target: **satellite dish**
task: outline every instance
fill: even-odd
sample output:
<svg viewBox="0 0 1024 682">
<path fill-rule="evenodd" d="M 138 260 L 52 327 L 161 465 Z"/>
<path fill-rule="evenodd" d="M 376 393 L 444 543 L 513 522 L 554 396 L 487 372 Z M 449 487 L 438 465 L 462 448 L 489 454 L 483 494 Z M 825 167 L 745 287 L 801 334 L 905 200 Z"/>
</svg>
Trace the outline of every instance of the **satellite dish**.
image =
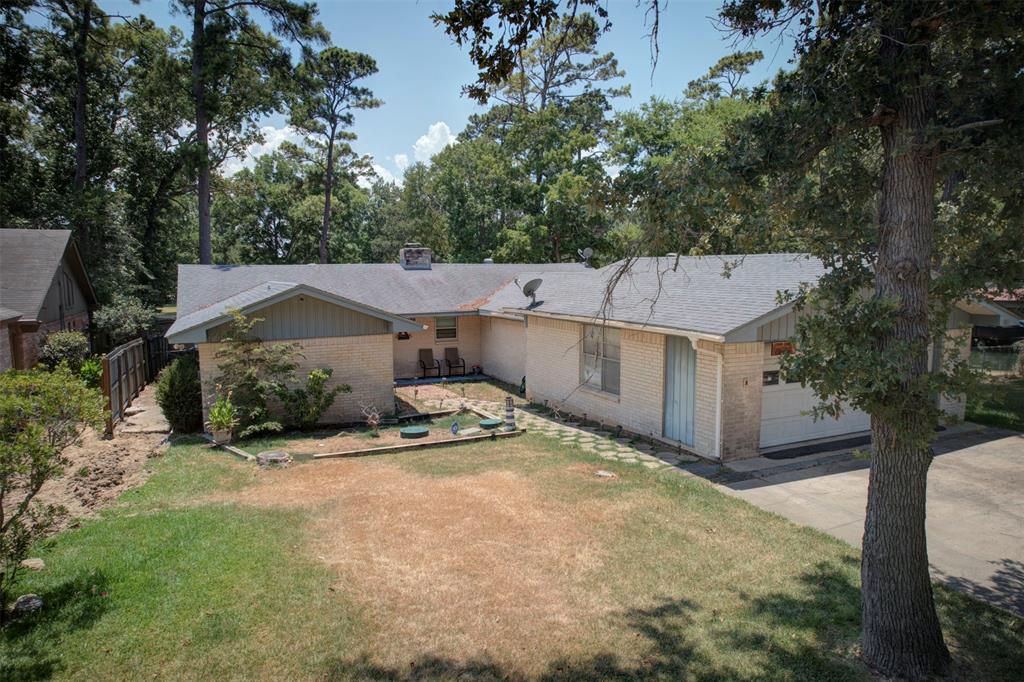
<svg viewBox="0 0 1024 682">
<path fill-rule="evenodd" d="M 578 250 L 578 254 L 580 258 L 585 266 L 589 266 L 589 260 L 593 254 L 593 248 L 589 247 Z"/>
<path fill-rule="evenodd" d="M 522 290 L 525 296 L 531 297 L 532 301 L 532 305 L 536 303 L 536 293 L 542 283 L 542 279 L 538 278 L 529 281 L 523 286 Z"/>
</svg>

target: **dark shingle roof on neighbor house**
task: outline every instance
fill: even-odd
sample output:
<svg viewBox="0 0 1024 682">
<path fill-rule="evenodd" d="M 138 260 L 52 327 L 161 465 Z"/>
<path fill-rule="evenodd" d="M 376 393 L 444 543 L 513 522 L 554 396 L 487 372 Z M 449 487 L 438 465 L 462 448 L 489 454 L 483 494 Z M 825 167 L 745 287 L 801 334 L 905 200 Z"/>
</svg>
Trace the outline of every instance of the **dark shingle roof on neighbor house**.
<svg viewBox="0 0 1024 682">
<path fill-rule="evenodd" d="M 37 319 L 58 268 L 69 245 L 73 246 L 71 230 L 20 229 L 5 228 L 0 230 L 0 306 L 18 312 L 26 319 Z M 75 249 L 74 254 L 74 266 L 78 271 L 79 283 L 88 301 L 95 304 L 95 295 L 85 276 L 84 267 Z"/>
<path fill-rule="evenodd" d="M 787 290 L 795 293 L 802 284 L 814 285 L 824 272 L 822 262 L 805 254 L 758 254 L 731 256 L 641 258 L 635 261 L 616 283 L 611 296 L 606 300 L 609 284 L 621 269 L 622 262 L 582 273 L 542 272 L 524 274 L 519 280 L 522 285 L 529 278 L 539 277 L 543 280 L 536 294 L 537 303 L 533 306 L 514 283 L 506 286 L 483 305 L 485 311 L 523 312 L 598 319 L 666 329 L 682 330 L 721 337 L 779 310 L 778 292 Z"/>
</svg>

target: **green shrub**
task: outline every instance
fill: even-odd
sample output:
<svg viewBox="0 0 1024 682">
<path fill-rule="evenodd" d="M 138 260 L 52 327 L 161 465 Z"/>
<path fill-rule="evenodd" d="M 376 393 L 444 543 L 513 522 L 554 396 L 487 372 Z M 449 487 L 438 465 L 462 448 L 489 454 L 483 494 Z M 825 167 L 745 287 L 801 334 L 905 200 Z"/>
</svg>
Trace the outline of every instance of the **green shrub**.
<svg viewBox="0 0 1024 682">
<path fill-rule="evenodd" d="M 99 388 L 102 378 L 102 360 L 98 357 L 95 356 L 84 359 L 78 373 L 81 378 L 89 388 Z"/>
<path fill-rule="evenodd" d="M 66 363 L 71 372 L 77 373 L 90 352 L 88 339 L 83 333 L 75 331 L 59 331 L 48 335 L 39 351 L 38 362 L 48 369 L 52 370 L 62 363 Z"/>
<path fill-rule="evenodd" d="M 194 354 L 176 359 L 162 371 L 157 380 L 156 399 L 172 429 L 176 433 L 186 433 L 202 431 L 202 395 L 198 361 Z"/>
<path fill-rule="evenodd" d="M 0 529 L 0 627 L 6 614 L 6 598 L 20 571 L 20 564 L 34 543 L 46 535 L 63 511 L 59 506 L 35 499 L 43 485 L 49 480 L 61 475 L 68 463 L 64 449 L 78 443 L 86 426 L 101 427 L 104 412 L 102 395 L 76 379 L 67 366 L 59 365 L 51 372 L 36 370 L 24 372 L 14 371 L 0 372 L 0 485 L 4 514 Z"/>
<path fill-rule="evenodd" d="M 325 387 L 333 372 L 331 368 L 313 369 L 307 376 L 306 386 L 292 389 L 281 386 L 277 388 L 276 393 L 284 408 L 286 425 L 293 428 L 310 429 L 316 426 L 322 416 L 332 404 L 339 393 L 352 391 L 348 384 L 341 384 L 330 389 Z"/>
</svg>

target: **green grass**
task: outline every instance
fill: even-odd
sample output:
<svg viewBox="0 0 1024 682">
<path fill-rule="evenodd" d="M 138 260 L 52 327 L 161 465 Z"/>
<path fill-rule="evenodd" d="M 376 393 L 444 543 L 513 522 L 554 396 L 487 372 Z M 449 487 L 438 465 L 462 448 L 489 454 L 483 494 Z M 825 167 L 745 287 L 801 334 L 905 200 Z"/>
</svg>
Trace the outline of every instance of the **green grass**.
<svg viewBox="0 0 1024 682">
<path fill-rule="evenodd" d="M 0 679 L 440 679 L 495 679 L 528 675 L 545 679 L 702 679 L 841 680 L 872 679 L 856 657 L 859 624 L 858 559 L 856 550 L 815 530 L 799 527 L 694 480 L 625 463 L 602 460 L 537 434 L 517 438 L 430 451 L 374 456 L 345 466 L 396 467 L 420 488 L 504 470 L 529 483 L 539 502 L 569 529 L 585 514 L 602 562 L 569 564 L 573 569 L 549 576 L 552 581 L 570 580 L 559 594 L 569 600 L 599 595 L 600 610 L 583 609 L 551 636 L 566 644 L 557 654 L 521 649 L 543 624 L 518 622 L 514 634 L 491 650 L 443 654 L 420 642 L 385 636 L 394 623 L 377 617 L 378 607 L 404 614 L 405 603 L 383 603 L 359 608 L 360 586 L 347 584 L 317 557 L 318 523 L 336 513 L 338 503 L 320 501 L 295 509 L 270 509 L 223 501 L 233 493 L 286 480 L 318 462 L 269 473 L 186 441 L 154 461 L 155 475 L 99 518 L 58 536 L 39 551 L 48 568 L 24 575 L 18 592 L 38 592 L 47 603 L 44 612 L 0 632 Z M 1024 622 L 939 586 L 935 589 L 943 626 L 958 663 L 958 679 L 1010 679 L 1024 666 Z M 434 628 L 467 626 L 477 614 L 408 611 L 428 638 Z M 456 555 L 468 540 L 453 534 L 446 545 Z M 461 590 L 473 590 L 473 580 L 448 575 Z M 597 467 L 618 474 L 612 482 L 592 476 Z"/>
<path fill-rule="evenodd" d="M 237 489 L 255 476 L 253 470 L 237 466 L 225 457 L 193 445 L 175 446 L 156 466 L 157 472 L 145 486 L 124 496 L 123 503 L 99 519 L 59 535 L 38 554 L 47 562 L 45 571 L 24 574 L 20 590 L 40 593 L 45 605 L 40 615 L 7 626 L 0 638 L 0 680 L 35 679 L 53 676 L 75 679 L 236 679 L 244 669 L 268 676 L 313 676 L 325 663 L 318 644 L 345 645 L 359 624 L 357 614 L 342 597 L 328 590 L 334 576 L 301 549 L 306 540 L 301 513 L 244 509 L 232 505 L 196 503 L 196 498 L 220 489 Z M 317 632 L 295 625 L 315 621 Z"/>
<path fill-rule="evenodd" d="M 969 397 L 966 410 L 966 419 L 981 424 L 1024 431 L 1024 378 L 993 377 L 986 380 L 975 394 Z"/>
</svg>

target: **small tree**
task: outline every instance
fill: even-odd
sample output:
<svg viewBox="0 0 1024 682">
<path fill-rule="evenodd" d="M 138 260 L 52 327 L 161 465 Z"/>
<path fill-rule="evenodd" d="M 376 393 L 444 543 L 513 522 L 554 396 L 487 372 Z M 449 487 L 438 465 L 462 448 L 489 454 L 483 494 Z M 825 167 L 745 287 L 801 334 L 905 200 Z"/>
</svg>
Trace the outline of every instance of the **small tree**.
<svg viewBox="0 0 1024 682">
<path fill-rule="evenodd" d="M 62 364 L 66 364 L 72 372 L 78 372 L 82 364 L 89 355 L 89 343 L 87 338 L 83 333 L 75 331 L 60 331 L 48 334 L 39 352 L 38 359 L 40 364 L 51 370 Z"/>
<path fill-rule="evenodd" d="M 253 327 L 263 319 L 248 317 L 236 310 L 231 310 L 232 321 L 219 349 L 215 354 L 220 374 L 215 378 L 218 393 L 231 391 L 232 401 L 237 408 L 240 428 L 239 437 L 244 438 L 259 432 L 282 430 L 282 423 L 271 418 L 268 408 L 268 399 L 279 394 L 294 377 L 299 347 L 296 343 L 264 343 L 253 332 Z"/>
<path fill-rule="evenodd" d="M 155 311 L 136 297 L 122 294 L 115 294 L 111 302 L 97 310 L 93 317 L 93 323 L 99 330 L 108 334 L 112 343 L 116 346 L 138 337 L 148 331 L 153 325 L 155 321 Z"/>
<path fill-rule="evenodd" d="M 67 447 L 78 443 L 86 426 L 97 428 L 103 423 L 103 399 L 98 391 L 88 388 L 63 364 L 52 372 L 36 371 L 0 373 L 0 625 L 3 621 L 8 592 L 15 582 L 23 560 L 34 543 L 44 536 L 64 510 L 59 506 L 37 502 L 35 498 L 44 484 L 62 473 L 67 463 L 64 452 Z"/>
</svg>

